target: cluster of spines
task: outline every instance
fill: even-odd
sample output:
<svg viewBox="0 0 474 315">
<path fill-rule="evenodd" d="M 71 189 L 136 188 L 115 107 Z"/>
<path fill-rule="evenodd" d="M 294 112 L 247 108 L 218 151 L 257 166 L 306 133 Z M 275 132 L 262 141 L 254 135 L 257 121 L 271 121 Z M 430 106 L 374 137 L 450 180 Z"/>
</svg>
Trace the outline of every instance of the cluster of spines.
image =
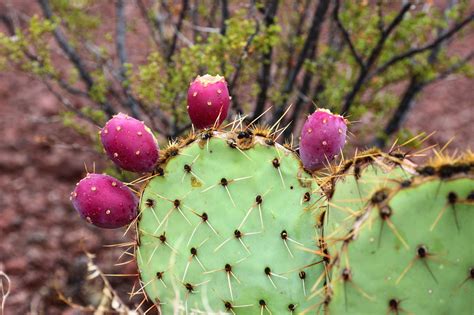
<svg viewBox="0 0 474 315">
<path fill-rule="evenodd" d="M 256 142 L 260 141 L 270 146 L 277 144 L 278 132 L 280 130 L 274 131 L 270 128 L 258 126 L 249 126 L 245 128 L 235 128 L 226 133 L 227 142 L 230 147 L 242 151 L 248 150 L 254 146 Z M 165 148 L 161 151 L 159 160 L 155 169 L 154 173 L 160 173 L 164 164 L 171 158 L 179 154 L 180 150 L 188 146 L 198 140 L 203 147 L 217 133 L 225 133 L 221 128 L 210 128 L 198 133 L 194 132 L 189 133 L 177 141 L 172 142 Z M 290 151 L 295 152 L 293 147 L 290 143 L 286 143 L 283 147 Z"/>
</svg>

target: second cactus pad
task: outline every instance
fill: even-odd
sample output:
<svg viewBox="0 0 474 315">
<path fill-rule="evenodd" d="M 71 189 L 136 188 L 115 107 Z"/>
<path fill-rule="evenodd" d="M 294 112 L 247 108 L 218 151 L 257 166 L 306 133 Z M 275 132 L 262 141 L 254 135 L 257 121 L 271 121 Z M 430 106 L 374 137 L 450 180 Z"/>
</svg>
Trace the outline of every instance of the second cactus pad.
<svg viewBox="0 0 474 315">
<path fill-rule="evenodd" d="M 372 198 L 373 202 L 354 220 L 349 233 L 338 243 L 332 264 L 332 280 L 328 287 L 325 303 L 329 314 L 470 314 L 474 306 L 472 298 L 474 291 L 474 250 L 472 245 L 474 218 L 474 181 L 471 174 L 464 173 L 448 178 L 440 178 L 436 176 L 414 177 L 410 184 L 393 188 L 386 188 L 386 194 L 379 198 Z"/>
<path fill-rule="evenodd" d="M 376 192 L 382 192 L 390 187 L 403 186 L 410 182 L 411 173 L 414 173 L 414 165 L 408 160 L 401 160 L 375 149 L 371 149 L 355 156 L 341 165 L 329 179 L 333 183 L 327 184 L 323 183 L 323 187 L 327 187 L 326 192 L 329 198 L 328 206 L 328 210 L 324 215 L 325 221 L 324 232 L 324 236 L 329 244 L 345 236 L 352 227 L 354 219 L 358 216 L 362 214 Z"/>
<path fill-rule="evenodd" d="M 253 135 L 249 130 L 234 132 L 205 131 L 201 134 L 191 136 L 166 150 L 157 168 L 157 174 L 147 182 L 142 195 L 138 228 L 137 260 L 144 289 L 151 300 L 160 305 L 163 314 L 207 313 L 269 314 L 282 314 L 302 311 L 316 302 L 307 300 L 306 296 L 315 284 L 323 285 L 323 257 L 319 256 L 318 240 L 319 234 L 316 219 L 321 203 L 321 193 L 311 176 L 303 170 L 300 160 L 293 152 L 274 142 L 270 137 Z"/>
</svg>

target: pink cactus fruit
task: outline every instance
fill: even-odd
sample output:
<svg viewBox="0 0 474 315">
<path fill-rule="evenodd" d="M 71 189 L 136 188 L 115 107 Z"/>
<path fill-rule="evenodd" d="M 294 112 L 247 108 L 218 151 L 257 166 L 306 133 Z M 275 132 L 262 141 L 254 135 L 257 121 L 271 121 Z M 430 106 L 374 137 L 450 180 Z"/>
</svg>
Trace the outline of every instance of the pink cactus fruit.
<svg viewBox="0 0 474 315">
<path fill-rule="evenodd" d="M 108 156 L 115 164 L 125 170 L 136 172 L 149 172 L 153 170 L 157 162 L 159 155 L 159 150 L 157 142 L 151 131 L 143 122 L 122 113 L 119 113 L 109 120 L 100 132 L 101 141 Z"/>
<path fill-rule="evenodd" d="M 108 175 L 96 174 L 89 174 L 77 184 L 75 189 L 71 194 L 71 200 L 75 209 L 78 211 L 82 218 L 86 219 L 90 223 L 102 228 L 107 228 L 112 229 L 121 227 L 130 223 L 134 220 L 137 215 L 138 200 L 134 193 L 122 182 Z"/>
<path fill-rule="evenodd" d="M 329 110 L 323 109 L 317 109 L 313 114 L 309 116 L 302 128 L 300 144 L 300 156 L 305 168 L 312 171 L 322 168 L 335 158 L 340 153 L 344 146 L 346 141 L 347 122 L 342 116 L 333 114 Z"/>
<path fill-rule="evenodd" d="M 187 102 L 188 104 L 187 109 L 192 122 L 196 128 L 200 129 L 220 126 L 227 116 L 230 101 L 229 92 L 227 87 L 227 83 L 223 77 L 219 75 L 214 76 L 207 74 L 206 75 L 197 77 L 191 84 L 188 91 Z"/>
</svg>

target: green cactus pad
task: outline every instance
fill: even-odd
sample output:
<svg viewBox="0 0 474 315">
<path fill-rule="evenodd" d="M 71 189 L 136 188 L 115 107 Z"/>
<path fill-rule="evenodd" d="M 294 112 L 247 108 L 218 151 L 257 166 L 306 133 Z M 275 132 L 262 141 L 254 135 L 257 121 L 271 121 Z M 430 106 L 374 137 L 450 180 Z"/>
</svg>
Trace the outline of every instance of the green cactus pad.
<svg viewBox="0 0 474 315">
<path fill-rule="evenodd" d="M 332 181 L 327 191 L 329 197 L 328 210 L 325 214 L 324 235 L 326 239 L 330 244 L 346 235 L 356 219 L 364 210 L 375 192 L 384 190 L 390 187 L 395 187 L 408 184 L 414 171 L 413 164 L 407 160 L 400 160 L 394 157 L 373 149 L 361 153 L 357 155 L 352 159 L 345 162 L 337 169 L 331 177 Z"/>
<path fill-rule="evenodd" d="M 148 181 L 142 193 L 139 221 L 137 225 L 138 241 L 136 252 L 142 285 L 148 297 L 160 306 L 163 314 L 183 314 L 187 313 L 212 314 L 224 313 L 251 314 L 284 314 L 302 311 L 316 303 L 305 298 L 318 280 L 321 287 L 324 282 L 322 257 L 317 254 L 319 233 L 316 220 L 321 204 L 321 192 L 309 173 L 304 171 L 298 158 L 294 153 L 266 137 L 256 136 L 246 132 L 221 132 L 213 131 L 191 137 L 166 151 L 155 176 Z"/>
<path fill-rule="evenodd" d="M 416 177 L 409 186 L 389 189 L 385 198 L 376 198 L 355 221 L 348 236 L 337 244 L 331 265 L 331 283 L 327 288 L 325 304 L 328 314 L 472 314 L 474 310 L 474 248 L 471 243 L 474 237 L 474 180 L 472 175 L 460 174 L 443 180 L 436 176 Z"/>
</svg>

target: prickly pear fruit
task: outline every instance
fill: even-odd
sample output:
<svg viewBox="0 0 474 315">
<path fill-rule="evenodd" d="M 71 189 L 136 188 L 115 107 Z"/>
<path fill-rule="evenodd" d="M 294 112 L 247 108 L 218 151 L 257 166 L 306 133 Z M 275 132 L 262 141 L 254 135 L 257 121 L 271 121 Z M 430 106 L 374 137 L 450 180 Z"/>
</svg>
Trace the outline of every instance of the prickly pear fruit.
<svg viewBox="0 0 474 315">
<path fill-rule="evenodd" d="M 123 169 L 134 172 L 147 172 L 152 171 L 158 159 L 159 155 L 157 142 L 151 131 L 147 128 L 143 122 L 122 113 L 119 113 L 109 120 L 100 132 L 102 143 L 109 158 L 117 165 Z"/>
<path fill-rule="evenodd" d="M 347 127 L 346 121 L 342 116 L 333 114 L 329 110 L 323 109 L 317 109 L 313 114 L 309 116 L 302 129 L 300 145 L 300 156 L 305 168 L 312 171 L 323 167 L 333 160 L 336 155 L 340 153 L 345 144 Z"/>
<path fill-rule="evenodd" d="M 80 215 L 90 223 L 102 228 L 118 228 L 130 223 L 134 220 L 137 215 L 138 200 L 132 191 L 122 182 L 110 176 L 101 174 L 89 174 L 79 182 L 74 190 L 71 194 L 71 198 L 73 205 Z"/>
<path fill-rule="evenodd" d="M 191 84 L 188 91 L 187 101 L 188 103 L 188 112 L 192 122 L 196 128 L 201 129 L 211 127 L 218 127 L 226 119 L 228 111 L 230 100 L 227 84 L 223 76 L 218 75 L 214 76 L 207 74 L 206 75 L 197 77 Z"/>
</svg>

